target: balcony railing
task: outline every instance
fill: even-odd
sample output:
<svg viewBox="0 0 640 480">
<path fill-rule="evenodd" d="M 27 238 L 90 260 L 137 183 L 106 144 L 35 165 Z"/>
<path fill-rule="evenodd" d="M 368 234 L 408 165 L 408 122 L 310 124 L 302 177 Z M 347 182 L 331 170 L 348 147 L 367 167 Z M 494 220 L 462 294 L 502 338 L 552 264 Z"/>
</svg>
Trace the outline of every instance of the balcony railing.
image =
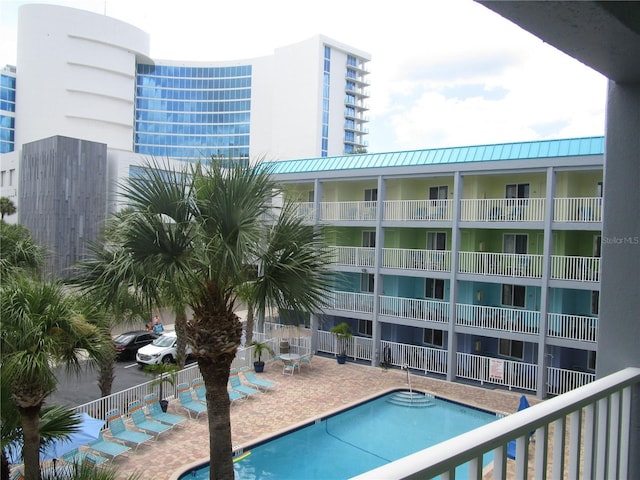
<svg viewBox="0 0 640 480">
<path fill-rule="evenodd" d="M 294 213 L 305 221 L 308 222 L 313 222 L 315 219 L 315 210 L 313 202 L 297 202 L 295 205 L 295 209 Z"/>
<path fill-rule="evenodd" d="M 321 210 L 320 219 L 327 221 L 364 220 L 369 220 L 371 221 L 376 219 L 377 205 L 377 201 L 351 201 L 347 202 L 322 202 L 320 205 Z"/>
<path fill-rule="evenodd" d="M 384 220 L 391 221 L 452 221 L 453 201 L 444 199 L 442 200 L 397 200 L 384 202 Z"/>
<path fill-rule="evenodd" d="M 516 199 L 461 199 L 460 221 L 490 222 L 497 222 L 501 221 L 508 222 L 541 222 L 544 218 L 545 198 L 518 198 Z"/>
<path fill-rule="evenodd" d="M 527 310 L 508 308 L 463 304 L 458 303 L 456 306 L 457 313 L 456 324 L 462 326 L 467 326 L 493 330 L 499 330 L 520 333 L 537 335 L 539 333 L 540 317 L 539 312 Z"/>
<path fill-rule="evenodd" d="M 375 248 L 365 247 L 330 246 L 329 249 L 332 253 L 332 262 L 337 265 L 360 267 L 368 267 L 373 268 L 375 265 Z"/>
<path fill-rule="evenodd" d="M 516 254 L 502 253 L 480 252 L 469 252 L 463 251 L 459 253 L 459 272 L 484 275 L 494 275 L 533 278 L 541 278 L 542 274 L 542 269 L 543 255 L 529 254 Z"/>
<path fill-rule="evenodd" d="M 598 319 L 594 317 L 576 315 L 572 315 L 556 313 L 548 313 L 548 326 L 547 333 L 548 337 L 568 339 L 595 343 L 597 342 L 598 326 Z"/>
<path fill-rule="evenodd" d="M 388 366 L 404 367 L 429 373 L 436 373 L 445 375 L 447 372 L 448 358 L 448 354 L 447 350 L 430 347 L 411 345 L 386 341 L 381 341 L 381 360 Z"/>
<path fill-rule="evenodd" d="M 588 197 L 584 198 L 554 198 L 554 221 L 559 222 L 568 222 L 589 223 L 602 222 L 602 197 Z"/>
<path fill-rule="evenodd" d="M 528 363 L 464 353 L 457 353 L 456 375 L 461 378 L 472 379 L 478 381 L 482 384 L 487 383 L 497 384 L 510 388 L 534 391 L 536 390 L 536 383 L 537 365 Z"/>
<path fill-rule="evenodd" d="M 384 248 L 383 251 L 382 267 L 387 268 L 445 272 L 450 272 L 451 266 L 451 251 L 445 250 L 426 250 L 408 249 Z"/>
<path fill-rule="evenodd" d="M 387 296 L 380 296 L 379 313 L 383 315 L 407 319 L 413 319 L 445 323 L 449 322 L 449 303 L 444 301 L 407 298 Z"/>
<path fill-rule="evenodd" d="M 520 478 L 629 478 L 629 457 L 634 454 L 629 447 L 632 406 L 632 392 L 640 381 L 640 368 L 628 368 L 586 385 L 416 453 L 352 478 L 354 480 L 429 478 L 454 478 L 456 467 L 467 464 L 467 478 L 484 478 L 483 473 L 483 455 L 493 453 L 493 479 Z M 507 475 L 507 445 L 515 440 L 515 471 Z M 535 432 L 534 454 L 529 456 L 529 438 Z"/>
<path fill-rule="evenodd" d="M 565 256 L 557 255 L 551 255 L 551 279 L 580 281 L 587 282 L 600 282 L 600 265 L 601 261 L 600 257 Z"/>
<path fill-rule="evenodd" d="M 352 292 L 344 292 L 336 291 L 327 295 L 325 307 L 330 309 L 347 311 L 350 312 L 373 313 L 373 294 Z"/>
</svg>

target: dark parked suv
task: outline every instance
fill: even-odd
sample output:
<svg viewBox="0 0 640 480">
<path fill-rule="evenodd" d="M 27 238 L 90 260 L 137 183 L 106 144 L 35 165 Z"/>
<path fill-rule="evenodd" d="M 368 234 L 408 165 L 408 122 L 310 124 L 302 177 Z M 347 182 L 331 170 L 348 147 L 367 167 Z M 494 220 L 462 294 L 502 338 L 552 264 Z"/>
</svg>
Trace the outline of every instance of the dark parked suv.
<svg viewBox="0 0 640 480">
<path fill-rule="evenodd" d="M 114 339 L 115 349 L 117 353 L 118 359 L 122 360 L 127 359 L 135 359 L 138 349 L 151 343 L 159 336 L 152 332 L 144 330 L 139 331 L 132 331 L 123 333 L 119 335 Z"/>
</svg>

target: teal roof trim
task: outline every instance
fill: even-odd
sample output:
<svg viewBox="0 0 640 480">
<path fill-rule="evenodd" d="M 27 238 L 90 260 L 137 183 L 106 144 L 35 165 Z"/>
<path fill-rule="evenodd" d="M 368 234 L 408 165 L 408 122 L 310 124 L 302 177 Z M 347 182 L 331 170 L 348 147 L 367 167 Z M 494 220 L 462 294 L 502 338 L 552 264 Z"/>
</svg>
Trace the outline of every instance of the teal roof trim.
<svg viewBox="0 0 640 480">
<path fill-rule="evenodd" d="M 264 164 L 274 175 L 310 172 L 393 167 L 420 166 L 428 165 L 513 160 L 522 160 L 540 158 L 592 155 L 600 155 L 604 153 L 604 137 L 579 138 L 472 146 L 431 149 L 383 153 L 360 154 L 270 162 Z"/>
</svg>

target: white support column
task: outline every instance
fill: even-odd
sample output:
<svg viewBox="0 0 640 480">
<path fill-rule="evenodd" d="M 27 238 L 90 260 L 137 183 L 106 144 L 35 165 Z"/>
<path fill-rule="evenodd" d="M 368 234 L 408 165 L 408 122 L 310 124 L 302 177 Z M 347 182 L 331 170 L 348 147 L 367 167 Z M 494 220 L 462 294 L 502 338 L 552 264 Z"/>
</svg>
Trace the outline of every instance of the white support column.
<svg viewBox="0 0 640 480">
<path fill-rule="evenodd" d="M 454 176 L 453 213 L 452 219 L 451 264 L 449 313 L 448 338 L 447 346 L 448 356 L 447 381 L 454 381 L 456 377 L 457 367 L 457 334 L 455 333 L 456 315 L 457 310 L 456 308 L 458 293 L 457 279 L 459 268 L 460 234 L 459 228 L 460 210 L 463 188 L 463 178 L 459 170 Z"/>
<path fill-rule="evenodd" d="M 386 198 L 386 182 L 381 175 L 378 179 L 378 197 L 377 206 L 375 247 L 374 290 L 372 321 L 372 352 L 371 365 L 376 366 L 380 364 L 380 354 L 381 326 L 378 320 L 379 302 L 379 298 L 383 291 L 383 281 L 380 272 L 382 261 L 382 250 L 384 246 L 384 230 L 382 227 L 382 220 L 384 217 L 384 202 Z"/>
<path fill-rule="evenodd" d="M 548 167 L 546 175 L 546 201 L 544 226 L 541 293 L 539 309 L 540 315 L 539 325 L 538 348 L 537 397 L 542 399 L 546 396 L 547 373 L 547 354 L 546 349 L 547 325 L 549 298 L 549 285 L 551 256 L 553 249 L 553 235 L 552 226 L 554 215 L 555 181 L 555 173 L 552 167 Z"/>
<path fill-rule="evenodd" d="M 640 325 L 640 315 L 638 305 L 640 292 L 640 83 L 618 84 L 610 80 L 608 94 L 607 111 L 604 182 L 604 202 L 602 248 L 601 288 L 598 327 L 597 366 L 596 377 L 601 378 L 623 368 L 640 366 L 640 351 L 638 347 L 637 332 Z M 640 452 L 640 388 L 635 388 L 632 395 L 629 452 Z M 630 455 L 628 478 L 640 478 L 640 455 Z"/>
</svg>

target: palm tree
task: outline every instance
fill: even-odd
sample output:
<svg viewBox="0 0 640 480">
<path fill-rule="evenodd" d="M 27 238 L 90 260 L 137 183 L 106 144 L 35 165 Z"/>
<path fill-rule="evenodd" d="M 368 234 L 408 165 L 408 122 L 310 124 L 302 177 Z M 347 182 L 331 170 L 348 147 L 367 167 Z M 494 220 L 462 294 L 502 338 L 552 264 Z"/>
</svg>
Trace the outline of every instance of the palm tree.
<svg viewBox="0 0 640 480">
<path fill-rule="evenodd" d="M 268 306 L 281 312 L 314 312 L 323 302 L 331 282 L 326 267 L 328 259 L 321 244 L 322 230 L 304 226 L 287 203 L 280 209 L 271 208 L 271 201 L 280 191 L 263 165 L 224 167 L 213 158 L 210 166 L 195 165 L 189 170 L 177 170 L 154 161 L 146 164 L 139 176 L 131 177 L 122 188 L 124 196 L 133 209 L 120 221 L 122 254 L 114 256 L 111 272 L 122 273 L 93 279 L 106 292 L 113 290 L 115 284 L 124 284 L 135 291 L 142 291 L 147 298 L 168 298 L 171 305 L 184 304 L 193 311 L 193 318 L 185 324 L 184 332 L 198 362 L 206 387 L 210 441 L 211 479 L 233 479 L 229 401 L 227 386 L 230 368 L 241 339 L 241 324 L 234 310 L 237 305 L 238 288 L 245 282 L 247 265 L 262 264 L 262 274 L 256 281 L 256 307 L 261 310 Z"/>
<path fill-rule="evenodd" d="M 87 247 L 90 258 L 75 265 L 73 274 L 68 283 L 79 288 L 79 293 L 84 297 L 86 305 L 90 305 L 94 308 L 89 317 L 98 328 L 103 338 L 102 349 L 99 355 L 93 359 L 97 367 L 98 379 L 98 386 L 103 397 L 111 394 L 114 377 L 114 370 L 116 359 L 116 353 L 111 342 L 113 328 L 120 325 L 129 325 L 140 324 L 151 309 L 150 303 L 135 291 L 128 288 L 126 284 L 119 284 L 115 283 L 109 286 L 110 291 L 104 291 L 105 283 L 94 283 L 95 278 L 107 277 L 114 275 L 119 277 L 122 272 L 114 272 L 111 268 L 120 262 L 114 262 L 114 257 L 124 254 L 122 247 L 118 243 L 118 238 L 122 215 L 126 215 L 126 210 L 115 215 L 108 220 L 103 233 L 104 239 L 102 243 L 94 242 L 89 243 Z M 133 270 L 129 275 L 134 275 Z"/>
<path fill-rule="evenodd" d="M 21 225 L 10 225 L 0 220 L 0 283 L 4 283 L 14 278 L 19 274 L 24 274 L 36 277 L 40 274 L 44 259 L 44 249 L 37 244 L 27 229 Z"/>
<path fill-rule="evenodd" d="M 39 450 L 40 446 L 39 421 L 41 410 L 46 397 L 54 391 L 57 384 L 54 369 L 56 364 L 64 364 L 71 370 L 80 368 L 80 349 L 84 349 L 90 356 L 95 353 L 99 344 L 99 336 L 96 328 L 85 320 L 75 298 L 65 293 L 59 284 L 53 282 L 37 283 L 26 278 L 19 278 L 1 287 L 0 292 L 0 314 L 3 324 L 0 334 L 0 352 L 2 363 L 2 374 L 9 386 L 11 398 L 19 413 L 23 437 L 23 456 L 26 480 L 36 480 L 40 479 L 39 462 Z"/>
<path fill-rule="evenodd" d="M 14 203 L 10 199 L 6 197 L 0 197 L 0 210 L 1 220 L 4 220 L 4 217 L 8 215 L 8 216 L 12 215 L 16 212 L 16 208 Z"/>
</svg>

